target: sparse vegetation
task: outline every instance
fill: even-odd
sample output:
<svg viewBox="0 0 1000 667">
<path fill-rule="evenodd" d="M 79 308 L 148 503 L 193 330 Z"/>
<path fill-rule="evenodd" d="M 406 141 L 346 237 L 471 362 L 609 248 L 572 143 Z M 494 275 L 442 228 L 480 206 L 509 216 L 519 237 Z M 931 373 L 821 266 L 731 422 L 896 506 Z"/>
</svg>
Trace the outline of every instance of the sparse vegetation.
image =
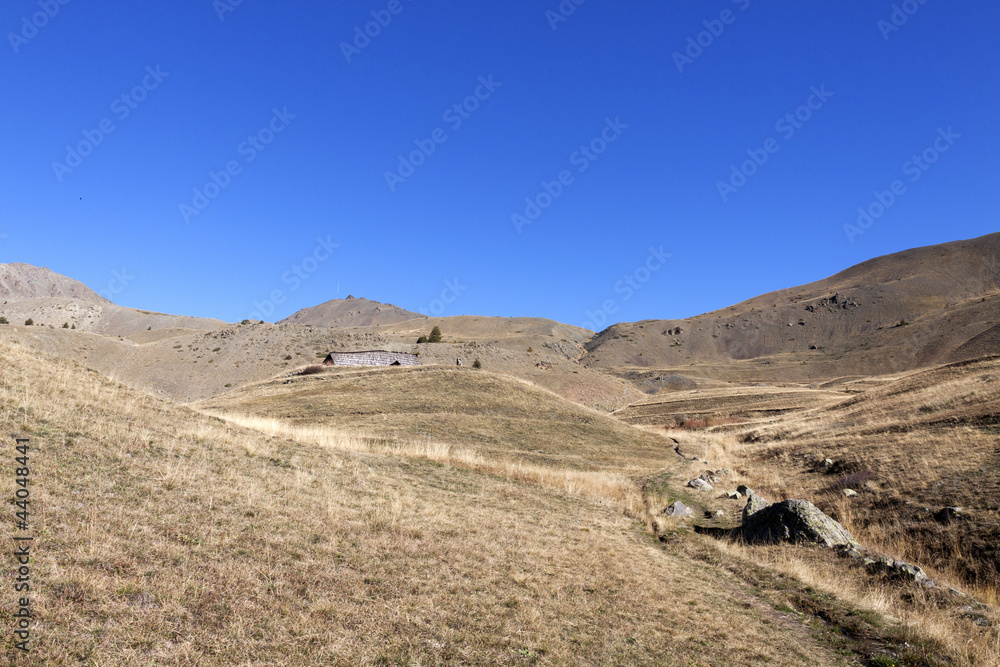
<svg viewBox="0 0 1000 667">
<path fill-rule="evenodd" d="M 70 326 L 68 322 L 64 322 L 64 323 L 62 326 L 63 329 L 69 329 L 69 325 Z"/>
<path fill-rule="evenodd" d="M 4 325 L 9 324 L 9 321 L 4 317 L 0 316 L 0 325 Z"/>
<path fill-rule="evenodd" d="M 479 359 L 475 359 L 472 365 L 473 368 L 478 369 L 482 368 L 482 365 Z"/>
<path fill-rule="evenodd" d="M 25 326 L 32 326 L 34 325 L 34 321 L 32 318 L 28 318 L 25 322 Z"/>
</svg>

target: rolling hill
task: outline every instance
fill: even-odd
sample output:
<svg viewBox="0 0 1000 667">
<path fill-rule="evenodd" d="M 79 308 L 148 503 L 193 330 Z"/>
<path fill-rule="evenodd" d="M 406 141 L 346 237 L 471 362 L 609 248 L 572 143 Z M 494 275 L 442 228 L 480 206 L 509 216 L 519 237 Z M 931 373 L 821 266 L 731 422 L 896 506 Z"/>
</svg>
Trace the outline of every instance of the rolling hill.
<svg viewBox="0 0 1000 667">
<path fill-rule="evenodd" d="M 390 324 L 425 317 L 421 314 L 405 310 L 396 306 L 366 299 L 349 296 L 345 299 L 334 299 L 318 305 L 303 309 L 280 321 L 280 323 L 303 324 L 330 328 L 363 327 Z"/>
<path fill-rule="evenodd" d="M 998 352 L 997 322 L 1000 318 L 1000 233 L 966 241 L 920 248 L 870 260 L 824 280 L 759 296 L 731 307 L 684 320 L 652 320 L 614 325 L 586 342 L 585 366 L 607 369 L 668 369 L 698 376 L 747 381 L 816 381 L 854 374 L 865 375 L 895 372 Z"/>
</svg>

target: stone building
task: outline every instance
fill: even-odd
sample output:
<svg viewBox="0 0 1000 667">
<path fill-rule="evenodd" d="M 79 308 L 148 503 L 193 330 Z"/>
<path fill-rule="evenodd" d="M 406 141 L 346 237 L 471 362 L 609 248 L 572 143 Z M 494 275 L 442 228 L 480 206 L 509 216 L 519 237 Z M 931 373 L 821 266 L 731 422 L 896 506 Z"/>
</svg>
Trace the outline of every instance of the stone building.
<svg viewBox="0 0 1000 667">
<path fill-rule="evenodd" d="M 419 357 L 414 354 L 377 350 L 373 351 L 347 352 L 331 352 L 322 363 L 327 366 L 406 366 L 419 365 Z"/>
</svg>

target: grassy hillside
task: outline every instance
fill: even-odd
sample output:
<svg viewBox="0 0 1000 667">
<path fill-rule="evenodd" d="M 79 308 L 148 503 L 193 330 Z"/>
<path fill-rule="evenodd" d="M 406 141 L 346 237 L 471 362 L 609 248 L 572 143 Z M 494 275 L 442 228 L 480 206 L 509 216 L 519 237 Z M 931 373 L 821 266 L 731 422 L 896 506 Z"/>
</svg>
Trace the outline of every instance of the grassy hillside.
<svg viewBox="0 0 1000 667">
<path fill-rule="evenodd" d="M 871 260 L 822 281 L 757 297 L 731 307 L 684 320 L 655 320 L 615 325 L 587 341 L 583 364 L 597 368 L 611 369 L 638 368 L 744 382 L 817 381 L 846 375 L 891 373 L 1000 352 L 995 331 L 1000 304 L 1000 233 L 981 238 L 917 249 Z"/>
<path fill-rule="evenodd" d="M 631 428 L 538 387 L 516 379 L 470 368 L 428 366 L 395 368 L 335 369 L 316 375 L 269 381 L 200 403 L 198 407 L 214 412 L 244 414 L 282 419 L 295 426 L 331 426 L 344 433 L 375 434 L 392 439 L 427 440 L 472 448 L 482 453 L 582 470 L 604 469 L 646 471 L 663 468 L 676 459 L 667 440 Z"/>
<path fill-rule="evenodd" d="M 622 410 L 621 417 L 638 423 L 676 426 L 678 415 L 689 414 L 696 430 L 692 436 L 729 465 L 741 470 L 750 485 L 776 497 L 807 497 L 852 526 L 866 543 L 880 544 L 900 558 L 912 559 L 954 580 L 983 589 L 988 597 L 997 597 L 996 582 L 1000 577 L 1000 366 L 999 356 L 895 376 L 842 382 L 838 391 L 729 389 L 724 397 L 712 392 L 673 394 Z M 935 519 L 934 513 L 951 506 L 963 507 L 962 518 L 948 522 Z M 762 390 L 770 394 L 765 410 L 759 410 Z M 859 492 L 853 499 L 843 497 L 844 487 Z M 828 468 L 818 465 L 827 457 L 835 463 Z M 704 429 L 705 420 L 718 425 Z M 697 446 L 688 455 L 701 455 Z"/>
<path fill-rule="evenodd" d="M 143 330 L 126 337 L 102 336 L 90 332 L 42 326 L 0 325 L 0 338 L 17 341 L 45 352 L 76 361 L 126 383 L 180 401 L 200 400 L 286 373 L 293 373 L 308 365 L 320 362 L 330 351 L 384 349 L 420 353 L 423 364 L 453 366 L 460 357 L 468 367 L 478 358 L 486 369 L 526 379 L 581 403 L 609 410 L 626 405 L 635 393 L 628 382 L 575 363 L 558 351 L 539 345 L 538 351 L 527 352 L 529 346 L 516 350 L 480 342 L 456 344 L 446 343 L 420 345 L 366 329 L 334 329 L 292 324 L 252 323 L 229 325 L 208 331 L 174 328 Z"/>
<path fill-rule="evenodd" d="M 456 664 L 470 665 L 849 664 L 892 652 L 917 660 L 980 655 L 984 648 L 948 625 L 952 643 L 927 640 L 916 624 L 888 618 L 900 598 L 835 578 L 835 564 L 815 563 L 806 577 L 794 552 L 778 568 L 762 565 L 760 556 L 679 530 L 667 541 L 653 540 L 634 496 L 588 494 L 569 482 L 589 472 L 562 471 L 562 481 L 485 472 L 444 456 L 416 455 L 414 445 L 328 433 L 320 445 L 289 424 L 274 423 L 273 435 L 227 423 L 124 387 L 74 365 L 0 340 L 0 433 L 31 436 L 34 545 L 32 654 L 16 655 L 5 633 L 3 650 L 12 664 L 175 665 L 385 665 Z M 1 596 L 0 613 L 10 626 L 11 596 Z M 2 460 L 0 478 L 12 482 L 12 460 Z"/>
</svg>

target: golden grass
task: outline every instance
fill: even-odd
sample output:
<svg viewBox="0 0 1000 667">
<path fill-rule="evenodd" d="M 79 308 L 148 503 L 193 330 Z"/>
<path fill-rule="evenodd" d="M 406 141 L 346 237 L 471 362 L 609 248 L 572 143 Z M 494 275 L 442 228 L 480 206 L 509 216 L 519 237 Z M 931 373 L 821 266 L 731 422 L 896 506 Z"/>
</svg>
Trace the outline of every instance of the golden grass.
<svg viewBox="0 0 1000 667">
<path fill-rule="evenodd" d="M 278 419 L 249 414 L 206 413 L 211 416 L 271 436 L 343 451 L 373 453 L 424 459 L 437 463 L 490 474 L 534 484 L 573 495 L 606 501 L 634 518 L 643 518 L 643 503 L 635 483 L 623 474 L 604 471 L 586 471 L 545 467 L 524 462 L 488 458 L 473 450 L 460 448 L 450 444 L 426 440 L 422 442 L 388 440 L 357 434 L 347 434 L 325 425 L 297 426 Z"/>
<path fill-rule="evenodd" d="M 793 623 L 777 618 L 756 587 L 734 578 L 705 559 L 710 547 L 695 539 L 661 546 L 614 500 L 621 484 L 609 471 L 572 470 L 565 476 L 468 457 L 457 449 L 380 444 L 318 432 L 299 432 L 271 423 L 275 436 L 192 411 L 121 386 L 54 358 L 43 358 L 18 346 L 0 343 L 0 433 L 20 432 L 32 436 L 34 486 L 33 653 L 16 655 L 5 636 L 3 650 L 13 664 L 83 665 L 437 665 L 623 665 L 838 664 L 840 657 L 806 619 Z M 10 597 L 2 595 L 0 617 L 9 626 Z M 0 480 L 11 480 L 11 462 L 0 460 Z"/>
</svg>

